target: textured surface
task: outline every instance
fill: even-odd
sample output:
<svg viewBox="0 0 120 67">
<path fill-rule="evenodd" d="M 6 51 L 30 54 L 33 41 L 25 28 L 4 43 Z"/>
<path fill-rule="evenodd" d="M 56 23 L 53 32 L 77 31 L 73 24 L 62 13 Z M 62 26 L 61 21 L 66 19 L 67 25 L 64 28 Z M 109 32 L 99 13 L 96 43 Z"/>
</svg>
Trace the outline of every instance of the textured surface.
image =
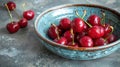
<svg viewBox="0 0 120 67">
<path fill-rule="evenodd" d="M 120 65 L 120 50 L 118 50 L 114 53 L 104 58 L 99 59 L 90 61 L 75 61 L 62 58 L 54 54 L 47 50 L 44 46 L 40 45 L 40 41 L 39 41 L 37 36 L 34 31 L 33 26 L 34 20 L 29 21 L 29 25 L 27 28 L 19 30 L 20 31 L 14 34 L 9 34 L 6 29 L 5 27 L 8 22 L 10 22 L 10 20 L 8 14 L 6 10 L 3 6 L 3 3 L 7 2 L 9 0 L 0 0 L 0 67 L 97 67 L 119 67 Z M 19 14 L 22 14 L 23 9 L 22 9 L 21 5 L 25 2 L 30 6 L 26 6 L 26 9 L 32 9 L 36 12 L 36 16 L 42 12 L 43 11 L 51 7 L 62 4 L 71 3 L 91 3 L 96 4 L 103 5 L 107 7 L 112 8 L 120 12 L 120 0 L 86 0 L 87 1 L 79 0 L 12 0 L 15 1 L 17 4 L 17 9 L 16 9 Z M 14 14 L 14 19 L 17 20 L 15 13 L 12 12 L 13 16 Z"/>
</svg>

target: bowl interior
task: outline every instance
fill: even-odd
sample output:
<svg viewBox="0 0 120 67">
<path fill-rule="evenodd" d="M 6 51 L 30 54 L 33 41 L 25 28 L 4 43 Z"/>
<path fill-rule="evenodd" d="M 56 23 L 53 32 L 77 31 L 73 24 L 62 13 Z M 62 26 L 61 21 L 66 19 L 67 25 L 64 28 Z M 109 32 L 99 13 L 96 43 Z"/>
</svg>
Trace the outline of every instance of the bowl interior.
<svg viewBox="0 0 120 67">
<path fill-rule="evenodd" d="M 87 12 L 86 17 L 85 15 L 84 20 L 88 20 L 87 19 L 91 14 L 95 14 L 101 17 L 102 17 L 102 12 L 104 11 L 106 15 L 105 18 L 105 22 L 111 24 L 114 28 L 114 33 L 118 38 L 118 39 L 120 38 L 119 34 L 120 30 L 120 21 L 119 17 L 120 15 L 119 15 L 115 12 L 114 11 L 110 11 L 109 9 L 102 7 L 98 6 L 82 5 L 71 5 L 67 6 L 63 6 L 52 8 L 44 12 L 38 17 L 37 22 L 35 25 L 36 25 L 36 30 L 41 37 L 42 35 L 42 37 L 47 39 L 48 40 L 52 40 L 48 37 L 47 32 L 48 28 L 50 27 L 53 22 L 54 24 L 58 25 L 61 18 L 65 18 L 66 17 L 71 19 L 72 21 L 75 17 L 79 17 L 75 14 L 76 9 L 81 17 L 83 14 L 83 10 L 86 10 Z"/>
</svg>

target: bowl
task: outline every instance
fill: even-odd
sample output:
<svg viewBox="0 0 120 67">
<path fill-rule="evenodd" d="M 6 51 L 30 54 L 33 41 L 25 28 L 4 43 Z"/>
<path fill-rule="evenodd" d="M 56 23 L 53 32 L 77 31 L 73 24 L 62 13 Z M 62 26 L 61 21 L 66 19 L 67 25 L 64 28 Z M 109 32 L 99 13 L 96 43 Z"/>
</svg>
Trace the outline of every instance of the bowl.
<svg viewBox="0 0 120 67">
<path fill-rule="evenodd" d="M 119 16 L 120 18 L 120 13 L 118 13 L 118 12 L 114 10 L 103 6 L 91 4 L 64 4 L 66 5 L 62 5 L 58 6 L 48 9 L 40 14 L 36 19 L 35 24 L 34 23 L 35 30 L 37 34 L 39 37 L 39 39 L 42 44 L 43 45 L 49 50 L 58 55 L 62 57 L 74 60 L 88 60 L 100 58 L 107 56 L 116 51 L 120 46 L 120 20 Z M 111 24 L 114 28 L 114 32 L 113 32 L 118 38 L 118 40 L 114 42 L 103 46 L 91 47 L 82 47 L 76 48 L 68 46 L 63 46 L 54 42 L 48 37 L 47 32 L 48 28 L 50 27 L 51 23 L 58 24 L 61 18 L 63 18 L 67 17 L 71 19 L 71 20 L 76 17 L 75 13 L 76 9 L 81 16 L 83 14 L 83 10 L 86 10 L 87 12 L 87 14 L 84 19 L 86 20 L 91 14 L 96 14 L 101 17 L 101 12 L 105 12 L 106 15 L 105 20 L 107 23 Z"/>
</svg>

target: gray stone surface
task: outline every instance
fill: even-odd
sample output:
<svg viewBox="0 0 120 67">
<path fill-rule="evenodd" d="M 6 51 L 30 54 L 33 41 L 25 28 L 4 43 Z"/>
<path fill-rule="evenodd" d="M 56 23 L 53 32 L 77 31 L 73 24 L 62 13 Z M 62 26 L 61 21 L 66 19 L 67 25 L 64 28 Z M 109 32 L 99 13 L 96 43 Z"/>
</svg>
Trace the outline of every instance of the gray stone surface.
<svg viewBox="0 0 120 67">
<path fill-rule="evenodd" d="M 5 27 L 6 27 L 6 24 L 10 22 L 10 19 L 6 10 L 3 5 L 5 3 L 10 0 L 0 0 L 0 67 L 120 67 L 120 49 L 118 50 L 114 53 L 104 58 L 94 60 L 86 61 L 78 61 L 65 59 L 56 55 L 49 51 L 43 46 L 40 43 L 37 36 L 34 31 L 33 23 L 34 23 L 36 17 L 43 11 L 51 7 L 63 4 L 76 3 L 93 4 L 97 4 L 105 6 L 116 10 L 119 12 L 120 12 L 120 0 L 11 0 L 13 1 L 17 4 L 17 8 L 16 10 L 21 16 L 23 11 L 22 4 L 25 3 L 28 5 L 24 8 L 29 9 L 31 9 L 35 11 L 36 15 L 34 19 L 30 21 L 28 27 L 24 29 L 20 29 L 17 33 L 13 34 L 9 34 Z M 14 19 L 15 20 L 17 21 L 18 19 L 14 12 L 12 12 Z"/>
</svg>

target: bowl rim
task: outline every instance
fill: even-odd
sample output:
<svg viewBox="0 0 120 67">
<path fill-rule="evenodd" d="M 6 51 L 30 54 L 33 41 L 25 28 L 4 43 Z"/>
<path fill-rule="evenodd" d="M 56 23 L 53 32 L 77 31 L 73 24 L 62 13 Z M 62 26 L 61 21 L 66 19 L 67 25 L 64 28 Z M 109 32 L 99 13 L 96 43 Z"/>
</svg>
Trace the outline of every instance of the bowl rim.
<svg viewBox="0 0 120 67">
<path fill-rule="evenodd" d="M 120 13 L 110 8 L 99 5 L 93 4 L 63 4 L 65 5 L 61 5 L 50 8 L 44 11 L 40 14 L 38 15 L 35 21 L 34 25 L 34 29 L 37 34 L 40 38 L 42 40 L 48 43 L 53 46 L 58 47 L 65 48 L 66 49 L 73 50 L 86 51 L 92 51 L 105 49 L 116 45 L 120 43 L 120 39 L 119 39 L 116 41 L 107 45 L 102 46 L 90 47 L 79 47 L 77 48 L 69 46 L 64 46 L 54 42 L 50 40 L 45 38 L 40 34 L 39 33 L 37 30 L 37 26 L 39 22 L 38 22 L 41 17 L 45 14 L 51 11 L 52 11 L 63 8 L 75 6 L 81 6 L 94 7 L 103 9 L 108 10 L 118 16 L 120 16 Z"/>
</svg>

